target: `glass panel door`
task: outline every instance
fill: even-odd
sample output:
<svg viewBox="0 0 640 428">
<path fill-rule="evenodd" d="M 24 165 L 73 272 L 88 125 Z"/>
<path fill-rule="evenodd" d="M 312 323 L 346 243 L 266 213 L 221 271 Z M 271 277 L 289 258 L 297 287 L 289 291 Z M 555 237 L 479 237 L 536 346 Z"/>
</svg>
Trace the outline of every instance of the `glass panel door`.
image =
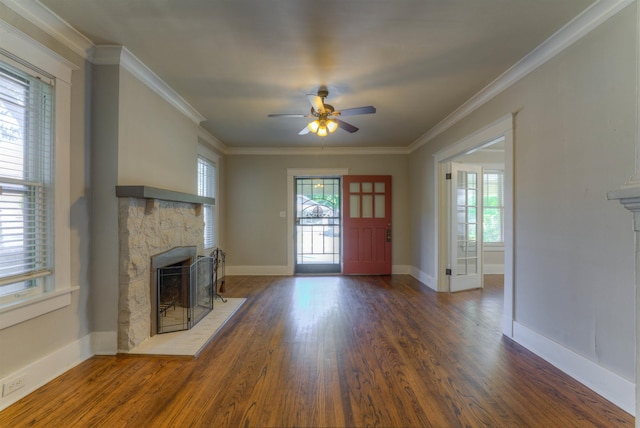
<svg viewBox="0 0 640 428">
<path fill-rule="evenodd" d="M 450 291 L 458 291 L 482 287 L 482 168 L 478 166 L 452 163 L 451 211 L 452 215 L 451 226 L 451 247 L 452 253 L 450 258 L 451 270 L 451 275 Z"/>
<path fill-rule="evenodd" d="M 339 273 L 341 269 L 341 248 L 340 199 L 341 179 L 336 177 L 295 177 L 295 188 L 294 208 L 295 216 L 295 273 Z"/>
</svg>

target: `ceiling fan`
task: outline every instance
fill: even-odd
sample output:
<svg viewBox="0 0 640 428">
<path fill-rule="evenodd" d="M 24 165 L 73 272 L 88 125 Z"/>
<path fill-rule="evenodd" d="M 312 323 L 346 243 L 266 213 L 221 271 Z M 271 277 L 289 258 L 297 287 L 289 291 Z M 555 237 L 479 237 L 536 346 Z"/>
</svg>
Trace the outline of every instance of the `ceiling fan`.
<svg viewBox="0 0 640 428">
<path fill-rule="evenodd" d="M 324 102 L 329 93 L 326 88 L 319 88 L 317 95 L 309 94 L 306 96 L 311 104 L 311 109 L 310 114 L 269 114 L 268 117 L 273 117 L 316 118 L 297 134 L 304 135 L 312 132 L 322 137 L 334 132 L 338 127 L 350 133 L 356 132 L 359 128 L 339 119 L 340 116 L 347 116 L 369 114 L 376 113 L 376 108 L 372 106 L 365 106 L 340 110 L 335 110 L 333 106 Z"/>
</svg>

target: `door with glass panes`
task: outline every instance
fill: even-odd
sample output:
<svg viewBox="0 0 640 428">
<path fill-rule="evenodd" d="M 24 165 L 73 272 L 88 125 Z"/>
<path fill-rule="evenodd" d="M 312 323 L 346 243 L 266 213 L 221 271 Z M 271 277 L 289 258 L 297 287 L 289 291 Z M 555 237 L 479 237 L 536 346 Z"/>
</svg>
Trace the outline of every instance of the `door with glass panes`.
<svg viewBox="0 0 640 428">
<path fill-rule="evenodd" d="M 391 189 L 391 176 L 387 175 L 375 176 L 365 176 L 347 175 L 343 177 L 344 228 L 344 249 L 343 274 L 350 274 L 387 275 L 391 273 L 392 268 Z"/>
<path fill-rule="evenodd" d="M 450 248 L 451 252 L 449 260 L 450 288 L 451 292 L 479 288 L 483 287 L 482 261 L 482 167 L 469 164 L 451 163 L 451 195 L 450 199 L 451 225 Z"/>
<path fill-rule="evenodd" d="M 341 204 L 340 195 L 341 181 L 340 177 L 295 177 L 295 224 L 294 228 L 295 250 L 295 264 L 294 269 L 296 273 L 339 273 L 341 269 L 341 235 L 340 214 Z"/>
</svg>

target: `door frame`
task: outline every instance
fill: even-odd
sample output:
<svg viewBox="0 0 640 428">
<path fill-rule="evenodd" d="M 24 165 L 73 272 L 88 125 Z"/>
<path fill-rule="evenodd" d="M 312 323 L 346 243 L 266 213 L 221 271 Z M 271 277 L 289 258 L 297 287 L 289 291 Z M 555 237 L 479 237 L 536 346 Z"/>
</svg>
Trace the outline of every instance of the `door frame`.
<svg viewBox="0 0 640 428">
<path fill-rule="evenodd" d="M 294 216 L 295 218 L 294 207 L 295 177 L 299 176 L 310 177 L 341 177 L 349 174 L 349 168 L 328 168 L 324 169 L 320 168 L 311 169 L 303 168 L 287 168 L 287 180 L 286 184 L 287 192 L 286 221 L 287 227 L 287 264 L 286 269 L 288 275 L 294 275 L 295 266 L 294 263 L 295 250 L 294 233 Z"/>
<path fill-rule="evenodd" d="M 449 292 L 448 278 L 445 273 L 449 252 L 449 238 L 448 187 L 445 175 L 448 163 L 454 158 L 478 150 L 499 138 L 504 137 L 505 150 L 504 155 L 504 201 L 505 205 L 504 212 L 504 308 L 502 322 L 502 333 L 509 337 L 513 337 L 513 325 L 515 320 L 514 295 L 514 159 L 514 130 L 515 114 L 509 114 L 487 126 L 434 154 L 434 221 L 434 244 L 435 252 L 434 259 L 435 273 L 434 278 L 439 292 Z"/>
</svg>

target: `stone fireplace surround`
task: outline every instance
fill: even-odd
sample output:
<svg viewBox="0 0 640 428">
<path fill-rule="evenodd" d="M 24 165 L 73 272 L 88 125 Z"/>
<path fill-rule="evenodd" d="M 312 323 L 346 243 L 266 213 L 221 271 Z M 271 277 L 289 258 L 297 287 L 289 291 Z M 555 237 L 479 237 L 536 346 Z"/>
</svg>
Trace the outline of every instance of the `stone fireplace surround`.
<svg viewBox="0 0 640 428">
<path fill-rule="evenodd" d="M 197 246 L 197 254 L 204 255 L 203 241 L 204 227 L 202 204 L 215 204 L 215 199 L 143 186 L 117 186 L 119 230 L 119 282 L 118 323 L 118 351 L 127 353 L 151 336 L 151 293 L 153 274 L 151 267 L 151 257 L 176 247 Z"/>
</svg>

